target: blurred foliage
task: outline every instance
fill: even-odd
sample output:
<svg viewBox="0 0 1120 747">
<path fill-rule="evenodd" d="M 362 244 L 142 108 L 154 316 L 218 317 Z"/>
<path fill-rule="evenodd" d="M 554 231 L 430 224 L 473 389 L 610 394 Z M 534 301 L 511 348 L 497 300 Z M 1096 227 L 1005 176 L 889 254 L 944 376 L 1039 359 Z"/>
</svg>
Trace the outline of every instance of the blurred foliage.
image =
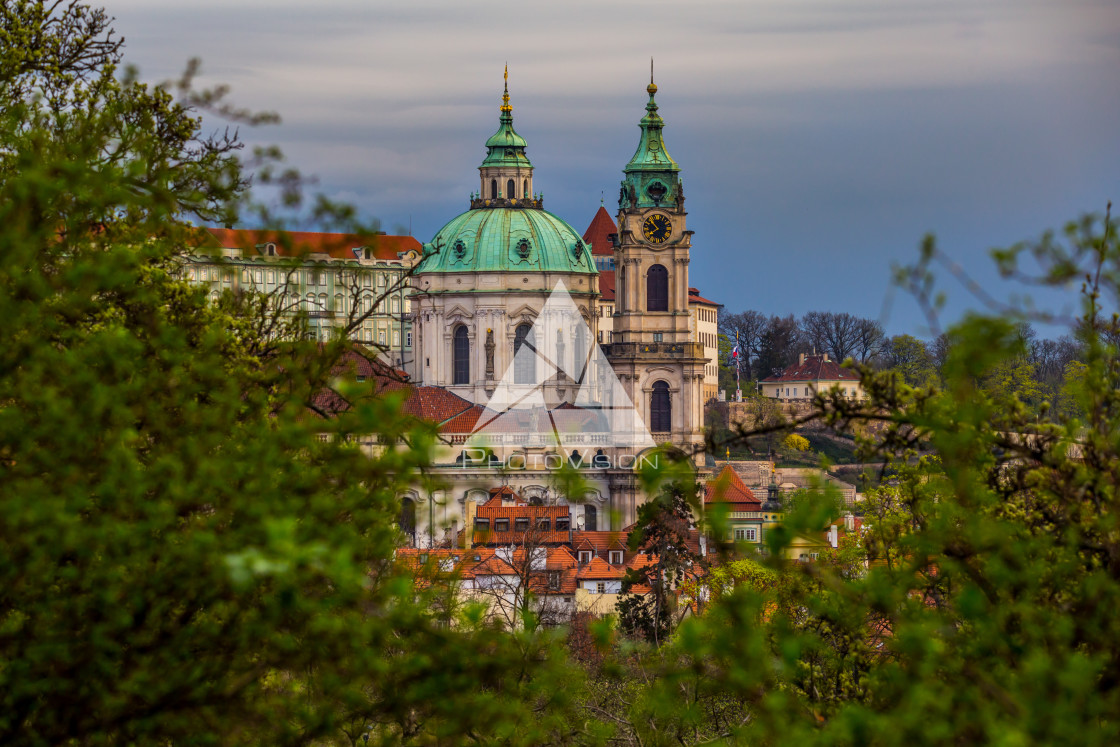
<svg viewBox="0 0 1120 747">
<path fill-rule="evenodd" d="M 1021 370 L 1033 347 L 1025 321 L 1063 321 L 1032 308 L 999 308 L 965 318 L 931 349 L 939 380 L 860 367 L 867 402 L 822 394 L 811 414 L 842 434 L 857 430 L 865 458 L 885 460 L 891 475 L 869 493 L 862 527 L 846 529 L 818 563 L 789 562 L 782 553 L 797 536 L 820 536 L 838 516 L 828 493 L 796 499 L 756 553 L 718 544 L 702 563 L 687 544 L 701 496 L 687 460 L 671 459 L 636 476 L 647 495 L 631 545 L 649 550 L 647 618 L 579 622 L 571 629 L 497 630 L 473 604 L 459 605 L 393 571 L 399 492 L 426 474 L 435 433 L 401 414 L 399 399 L 333 380 L 345 341 L 258 346 L 250 301 L 227 298 L 213 305 L 179 278 L 176 256 L 196 239 L 190 221 L 268 215 L 250 202 L 236 136 L 201 134 L 200 109 L 251 122 L 266 120 L 225 107 L 221 91 L 194 92 L 188 77 L 171 87 L 149 87 L 118 71 L 121 49 L 104 14 L 79 4 L 13 1 L 0 8 L 0 625 L 0 742 L 7 744 L 595 744 L 797 743 L 802 744 L 1116 744 L 1120 734 L 1120 533 L 1116 488 L 1120 482 L 1120 243 L 1110 220 L 1090 217 L 995 255 L 1007 277 L 1057 287 L 1080 283 L 1083 314 L 1068 324 L 1079 356 L 1051 350 L 1045 376 Z M 939 304 L 933 269 L 943 258 L 932 237 L 898 279 L 934 315 Z M 352 407 L 332 420 L 316 419 L 306 405 L 328 384 L 344 392 Z M 310 215 L 350 220 L 353 211 L 318 200 Z M 373 451 L 355 443 L 377 439 L 410 447 Z M 298 174 L 273 172 L 285 189 L 299 187 Z M 792 334 L 791 317 L 770 332 Z"/>
<path fill-rule="evenodd" d="M 423 743 L 469 733 L 482 740 L 536 745 L 568 732 L 566 683 L 579 682 L 551 631 L 500 636 L 467 616 L 453 630 L 429 610 L 425 592 L 391 573 L 388 561 L 402 536 L 395 525 L 400 491 L 428 467 L 436 433 L 401 413 L 399 396 L 371 397 L 370 384 L 334 382 L 340 356 L 353 350 L 341 339 L 322 345 L 295 340 L 263 349 L 253 337 L 255 299 L 228 296 L 215 305 L 181 279 L 177 255 L 198 240 L 189 220 L 227 220 L 251 210 L 246 177 L 233 133 L 203 134 L 199 108 L 256 122 L 218 104 L 222 91 L 193 92 L 189 78 L 167 87 L 150 87 L 119 68 L 121 48 L 104 13 L 78 4 L 15 1 L 0 6 L 0 532 L 0 743 L 14 745 L 103 744 L 305 744 L 318 740 Z M 353 406 L 335 419 L 322 421 L 307 409 L 317 392 L 333 384 Z M 356 441 L 410 444 L 371 453 Z M 346 217 L 319 200 L 312 213 Z"/>
</svg>

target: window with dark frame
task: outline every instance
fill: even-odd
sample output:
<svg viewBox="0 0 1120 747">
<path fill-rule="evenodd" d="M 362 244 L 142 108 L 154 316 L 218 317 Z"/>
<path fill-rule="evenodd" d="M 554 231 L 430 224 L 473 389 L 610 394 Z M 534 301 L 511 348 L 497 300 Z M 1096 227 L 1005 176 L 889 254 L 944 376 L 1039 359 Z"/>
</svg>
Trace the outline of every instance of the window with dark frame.
<svg viewBox="0 0 1120 747">
<path fill-rule="evenodd" d="M 470 343 L 468 329 L 463 325 L 459 325 L 454 332 L 453 353 L 453 384 L 458 385 L 469 384 L 470 374 Z"/>
<path fill-rule="evenodd" d="M 494 520 L 494 528 L 496 532 L 505 532 L 509 530 L 509 518 L 499 518 Z"/>
<path fill-rule="evenodd" d="M 668 272 L 666 268 L 658 263 L 650 267 L 647 274 L 647 311 L 654 312 L 661 312 L 668 311 Z"/>
<path fill-rule="evenodd" d="M 671 400 L 668 382 L 658 381 L 653 384 L 650 402 L 650 427 L 652 432 L 659 433 L 667 433 L 671 431 Z"/>
<path fill-rule="evenodd" d="M 527 531 L 529 527 L 529 519 L 526 517 L 519 517 L 515 519 L 515 530 L 521 532 Z"/>
</svg>

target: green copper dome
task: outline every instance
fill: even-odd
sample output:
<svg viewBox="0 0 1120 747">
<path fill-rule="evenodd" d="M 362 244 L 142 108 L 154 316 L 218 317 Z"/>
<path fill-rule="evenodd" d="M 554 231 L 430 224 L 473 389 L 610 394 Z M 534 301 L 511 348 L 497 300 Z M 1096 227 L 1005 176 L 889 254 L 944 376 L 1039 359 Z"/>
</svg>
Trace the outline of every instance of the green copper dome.
<svg viewBox="0 0 1120 747">
<path fill-rule="evenodd" d="M 590 250 L 575 230 L 560 218 L 538 207 L 486 207 L 487 200 L 475 200 L 472 204 L 477 206 L 451 220 L 423 247 L 424 255 L 416 273 L 505 272 L 551 272 L 597 274 Z"/>
</svg>

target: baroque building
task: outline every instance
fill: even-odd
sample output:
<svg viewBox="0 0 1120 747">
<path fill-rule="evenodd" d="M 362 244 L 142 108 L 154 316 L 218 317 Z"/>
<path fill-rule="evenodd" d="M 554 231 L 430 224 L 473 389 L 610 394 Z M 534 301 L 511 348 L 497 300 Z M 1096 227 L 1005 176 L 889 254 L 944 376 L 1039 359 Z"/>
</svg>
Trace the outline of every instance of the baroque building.
<svg viewBox="0 0 1120 747">
<path fill-rule="evenodd" d="M 635 465 L 657 443 L 673 444 L 703 466 L 703 404 L 715 393 L 716 303 L 703 298 L 687 281 L 692 232 L 687 229 L 680 169 L 666 150 L 652 80 L 636 153 L 626 165 L 616 221 L 601 208 L 583 237 L 561 218 L 548 212 L 536 190 L 526 140 L 515 130 L 506 77 L 497 130 L 485 143 L 486 151 L 467 210 L 446 223 L 425 246 L 413 278 L 412 320 L 417 349 L 410 375 L 417 388 L 417 399 L 441 403 L 431 414 L 450 443 L 440 475 L 446 487 L 426 495 L 419 489 L 406 496 L 417 545 L 446 544 L 459 528 L 465 531 L 498 482 L 531 502 L 569 505 L 573 530 L 619 530 L 633 522 L 644 497 L 636 480 Z M 551 484 L 561 462 L 584 466 L 585 496 L 559 495 Z M 646 438 L 619 442 L 612 414 L 621 401 L 632 414 Z M 502 407 L 534 387 L 544 406 L 503 421 Z M 559 288 L 573 312 L 557 324 L 549 314 Z M 476 449 L 478 435 L 490 429 L 488 422 L 503 422 L 500 435 Z M 541 421 L 553 430 L 553 439 L 540 432 Z"/>
<path fill-rule="evenodd" d="M 530 503 L 565 506 L 572 531 L 618 531 L 633 523 L 644 500 L 635 469 L 660 444 L 674 445 L 702 467 L 703 403 L 715 395 L 717 305 L 688 284 L 692 232 L 687 229 L 680 169 L 666 150 L 652 79 L 637 150 L 626 166 L 616 219 L 601 207 L 584 235 L 544 208 L 524 139 L 515 129 L 506 76 L 497 130 L 488 140 L 466 211 L 452 218 L 424 245 L 409 237 L 377 236 L 374 242 L 336 234 L 290 234 L 284 237 L 249 230 L 209 229 L 210 246 L 185 256 L 185 273 L 215 294 L 251 289 L 270 293 L 283 312 L 306 314 L 312 334 L 322 338 L 342 332 L 377 351 L 379 359 L 407 375 L 406 411 L 437 424 L 445 442 L 436 456 L 438 479 L 403 495 L 402 524 L 417 546 L 462 545 L 479 511 L 498 487 Z M 554 481 L 561 463 L 581 467 L 584 494 L 564 495 Z M 357 361 L 357 375 L 364 378 L 382 375 L 370 361 Z M 526 410 L 505 409 L 524 400 L 540 405 Z"/>
</svg>

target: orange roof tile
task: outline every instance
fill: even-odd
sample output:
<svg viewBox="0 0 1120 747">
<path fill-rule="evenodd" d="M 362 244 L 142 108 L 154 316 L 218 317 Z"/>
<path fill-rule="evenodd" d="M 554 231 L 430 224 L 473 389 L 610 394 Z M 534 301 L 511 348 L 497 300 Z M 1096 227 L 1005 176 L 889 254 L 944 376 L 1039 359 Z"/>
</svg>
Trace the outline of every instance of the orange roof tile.
<svg viewBox="0 0 1120 747">
<path fill-rule="evenodd" d="M 627 533 L 620 531 L 596 531 L 578 530 L 573 532 L 572 546 L 577 550 L 589 548 L 598 552 L 621 549 L 626 551 L 628 538 Z"/>
<path fill-rule="evenodd" d="M 761 502 L 745 484 L 730 465 L 726 465 L 715 479 L 708 482 L 706 486 L 705 497 L 705 504 L 717 502 L 732 504 L 731 510 L 748 511 L 760 510 Z"/>
<path fill-rule="evenodd" d="M 595 557 L 590 562 L 584 565 L 578 572 L 577 577 L 582 580 L 584 579 L 593 580 L 601 579 L 612 580 L 621 580 L 626 572 L 625 566 L 612 566 L 601 558 Z"/>
<path fill-rule="evenodd" d="M 473 407 L 473 403 L 443 388 L 434 386 L 415 387 L 414 392 L 404 404 L 403 410 L 407 413 L 422 419 L 437 423 L 443 423 Z"/>
</svg>

